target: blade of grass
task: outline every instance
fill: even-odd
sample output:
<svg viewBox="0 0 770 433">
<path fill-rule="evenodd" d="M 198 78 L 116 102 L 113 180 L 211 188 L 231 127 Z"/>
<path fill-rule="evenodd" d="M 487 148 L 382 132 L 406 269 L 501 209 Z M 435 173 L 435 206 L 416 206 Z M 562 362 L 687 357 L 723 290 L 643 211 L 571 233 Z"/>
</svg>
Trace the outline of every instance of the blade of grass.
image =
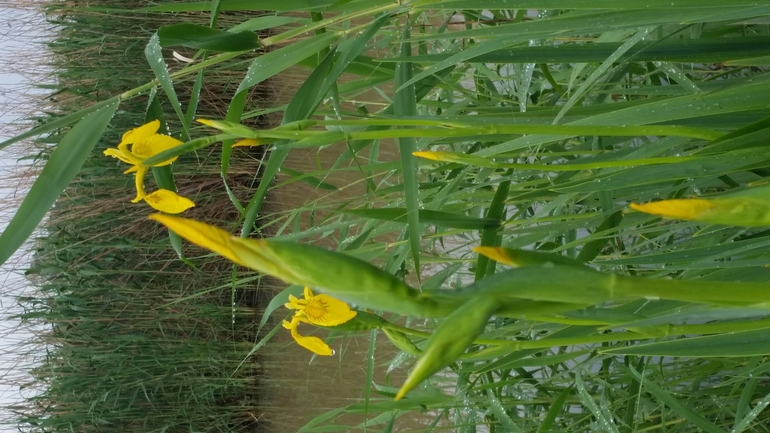
<svg viewBox="0 0 770 433">
<path fill-rule="evenodd" d="M 419 201 L 418 194 L 419 182 L 417 177 L 418 171 L 416 158 L 413 154 L 417 149 L 417 142 L 413 136 L 398 137 L 398 144 L 402 167 L 401 174 L 403 178 L 404 200 L 407 213 L 407 234 L 417 278 L 420 282 L 420 241 L 421 231 L 419 213 Z M 396 68 L 395 80 L 396 92 L 393 99 L 394 107 L 394 113 L 396 117 L 412 117 L 416 115 L 416 106 L 417 102 L 414 83 L 406 85 L 412 78 L 413 72 L 413 64 L 407 61 L 399 62 Z M 411 23 L 407 20 L 404 26 L 399 54 L 401 58 L 408 59 L 412 54 L 412 48 L 409 40 Z"/>
</svg>

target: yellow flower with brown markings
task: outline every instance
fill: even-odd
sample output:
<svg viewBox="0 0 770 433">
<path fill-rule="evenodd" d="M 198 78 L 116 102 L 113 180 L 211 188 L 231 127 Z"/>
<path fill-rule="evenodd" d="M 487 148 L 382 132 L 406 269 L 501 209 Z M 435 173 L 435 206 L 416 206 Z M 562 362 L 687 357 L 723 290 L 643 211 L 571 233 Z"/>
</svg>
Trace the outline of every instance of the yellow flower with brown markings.
<svg viewBox="0 0 770 433">
<path fill-rule="evenodd" d="M 156 210 L 173 214 L 179 213 L 194 206 L 194 202 L 184 197 L 180 196 L 174 191 L 163 189 L 147 194 L 144 188 L 144 178 L 150 166 L 144 165 L 144 160 L 182 144 L 182 142 L 172 137 L 157 133 L 160 126 L 159 120 L 155 120 L 141 126 L 128 131 L 123 135 L 121 141 L 116 148 L 105 149 L 104 154 L 120 160 L 132 166 L 123 174 L 135 173 L 135 184 L 138 195 L 131 201 L 135 203 L 143 200 Z M 178 158 L 174 157 L 154 165 L 157 167 L 169 165 Z"/>
<path fill-rule="evenodd" d="M 296 310 L 294 315 L 290 321 L 283 321 L 283 327 L 290 330 L 293 338 L 299 345 L 319 355 L 330 356 L 335 353 L 324 341 L 317 337 L 299 335 L 298 327 L 300 323 L 307 323 L 322 326 L 336 326 L 347 322 L 355 317 L 357 312 L 353 310 L 344 302 L 325 294 L 314 295 L 310 287 L 304 287 L 304 300 L 290 294 L 288 303 L 284 304 L 286 308 Z"/>
</svg>

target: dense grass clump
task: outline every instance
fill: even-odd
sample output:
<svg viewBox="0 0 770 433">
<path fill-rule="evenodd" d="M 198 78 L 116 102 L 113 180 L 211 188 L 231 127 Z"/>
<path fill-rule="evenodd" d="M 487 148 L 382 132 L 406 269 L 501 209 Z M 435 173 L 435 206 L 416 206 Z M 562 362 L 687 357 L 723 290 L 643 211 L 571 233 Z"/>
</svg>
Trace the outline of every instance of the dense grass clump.
<svg viewBox="0 0 770 433">
<path fill-rule="evenodd" d="M 45 344 L 43 362 L 31 373 L 44 391 L 34 397 L 18 421 L 31 431 L 138 431 L 254 431 L 264 395 L 256 356 L 248 357 L 258 332 L 255 320 L 260 303 L 261 280 L 249 274 L 233 277 L 233 266 L 214 256 L 192 257 L 185 265 L 168 242 L 168 233 L 147 221 L 148 208 L 130 203 L 132 179 L 116 161 L 101 154 L 103 149 L 115 146 L 123 132 L 144 122 L 147 100 L 126 100 L 73 182 L 57 202 L 34 246 L 35 256 L 27 273 L 38 288 L 37 295 L 21 298 L 25 311 L 20 320 L 45 327 L 30 344 Z M 101 1 L 43 3 L 55 39 L 49 43 L 57 84 L 51 87 L 46 109 L 50 114 L 37 120 L 41 123 L 52 122 L 63 115 L 153 78 L 144 55 L 145 42 L 157 27 L 180 19 L 206 21 L 198 13 L 175 16 L 153 14 L 121 15 L 82 8 L 121 6 L 131 8 L 146 6 L 149 2 Z M 176 172 L 178 190 L 197 199 L 197 216 L 212 221 L 234 218 L 226 193 L 219 189 L 218 151 L 183 157 L 188 172 Z M 200 115 L 220 117 L 228 105 L 221 97 L 232 91 L 244 67 L 234 60 L 211 73 L 212 84 L 201 94 L 197 109 Z M 260 149 L 235 152 L 227 179 L 234 195 L 242 198 L 257 175 Z M 61 128 L 37 141 L 41 155 L 45 159 L 69 129 Z M 179 99 L 186 103 L 191 100 L 191 81 L 179 85 Z M 251 93 L 247 106 L 256 108 L 259 98 L 268 98 L 268 88 Z"/>
</svg>

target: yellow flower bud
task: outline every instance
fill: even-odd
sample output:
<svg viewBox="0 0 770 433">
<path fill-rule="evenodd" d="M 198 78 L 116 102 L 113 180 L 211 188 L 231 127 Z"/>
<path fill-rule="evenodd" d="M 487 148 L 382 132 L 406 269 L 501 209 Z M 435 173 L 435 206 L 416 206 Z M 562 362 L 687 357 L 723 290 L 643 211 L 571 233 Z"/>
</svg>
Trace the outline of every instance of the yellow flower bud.
<svg viewBox="0 0 770 433">
<path fill-rule="evenodd" d="M 638 211 L 668 218 L 673 218 L 715 224 L 720 224 L 736 226 L 759 227 L 770 225 L 770 200 L 767 196 L 768 188 L 757 188 L 728 196 L 711 199 L 682 199 L 657 201 L 644 204 L 630 204 L 631 208 Z"/>
</svg>

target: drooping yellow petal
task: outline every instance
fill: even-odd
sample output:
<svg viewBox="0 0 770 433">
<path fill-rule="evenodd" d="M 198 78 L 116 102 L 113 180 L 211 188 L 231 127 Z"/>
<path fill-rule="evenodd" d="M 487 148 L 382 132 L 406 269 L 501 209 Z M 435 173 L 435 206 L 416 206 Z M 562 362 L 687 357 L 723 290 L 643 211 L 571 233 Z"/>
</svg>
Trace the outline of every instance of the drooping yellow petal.
<svg viewBox="0 0 770 433">
<path fill-rule="evenodd" d="M 142 161 L 150 157 L 158 154 L 162 152 L 173 148 L 183 143 L 182 142 L 172 137 L 165 135 L 155 134 L 134 143 L 132 147 L 131 153 L 136 157 Z M 174 157 L 154 165 L 157 166 L 162 166 L 170 164 L 175 161 L 178 157 Z"/>
<path fill-rule="evenodd" d="M 138 141 L 156 134 L 160 126 L 160 121 L 156 119 L 150 122 L 136 128 L 130 130 L 123 134 L 121 141 L 119 145 L 123 145 L 135 143 Z"/>
<path fill-rule="evenodd" d="M 674 218 L 687 220 L 696 218 L 700 215 L 711 210 L 714 206 L 710 201 L 699 199 L 676 199 L 674 200 L 665 200 L 641 204 L 632 203 L 630 207 L 638 211 L 668 218 Z"/>
<path fill-rule="evenodd" d="M 301 320 L 295 316 L 292 320 L 291 323 L 283 322 L 283 327 L 289 329 L 294 340 L 301 346 L 311 351 L 312 352 L 322 356 L 330 356 L 334 354 L 334 351 L 324 342 L 320 338 L 312 336 L 301 336 L 298 331 L 298 326 Z"/>
<path fill-rule="evenodd" d="M 312 352 L 322 356 L 330 356 L 334 355 L 334 351 L 324 342 L 320 338 L 312 336 L 303 336 L 296 333 L 296 337 L 294 334 L 293 336 L 296 342 L 301 346 L 311 351 Z"/>
<path fill-rule="evenodd" d="M 233 237 L 227 232 L 210 225 L 193 220 L 160 214 L 153 214 L 148 217 L 164 225 L 185 239 L 197 245 L 215 252 L 234 262 L 248 267 L 236 252 L 240 249 L 237 243 L 238 239 Z"/>
<path fill-rule="evenodd" d="M 144 187 L 144 178 L 148 170 L 148 167 L 139 166 L 135 166 L 137 169 L 135 175 L 135 186 L 137 193 L 136 197 L 132 201 L 132 203 L 136 203 L 142 200 L 146 195 Z"/>
<path fill-rule="evenodd" d="M 194 202 L 188 198 L 180 196 L 176 193 L 170 190 L 164 189 L 160 189 L 148 195 L 144 196 L 144 199 L 150 206 L 159 211 L 171 214 L 179 214 L 190 208 L 195 206 Z"/>
</svg>

